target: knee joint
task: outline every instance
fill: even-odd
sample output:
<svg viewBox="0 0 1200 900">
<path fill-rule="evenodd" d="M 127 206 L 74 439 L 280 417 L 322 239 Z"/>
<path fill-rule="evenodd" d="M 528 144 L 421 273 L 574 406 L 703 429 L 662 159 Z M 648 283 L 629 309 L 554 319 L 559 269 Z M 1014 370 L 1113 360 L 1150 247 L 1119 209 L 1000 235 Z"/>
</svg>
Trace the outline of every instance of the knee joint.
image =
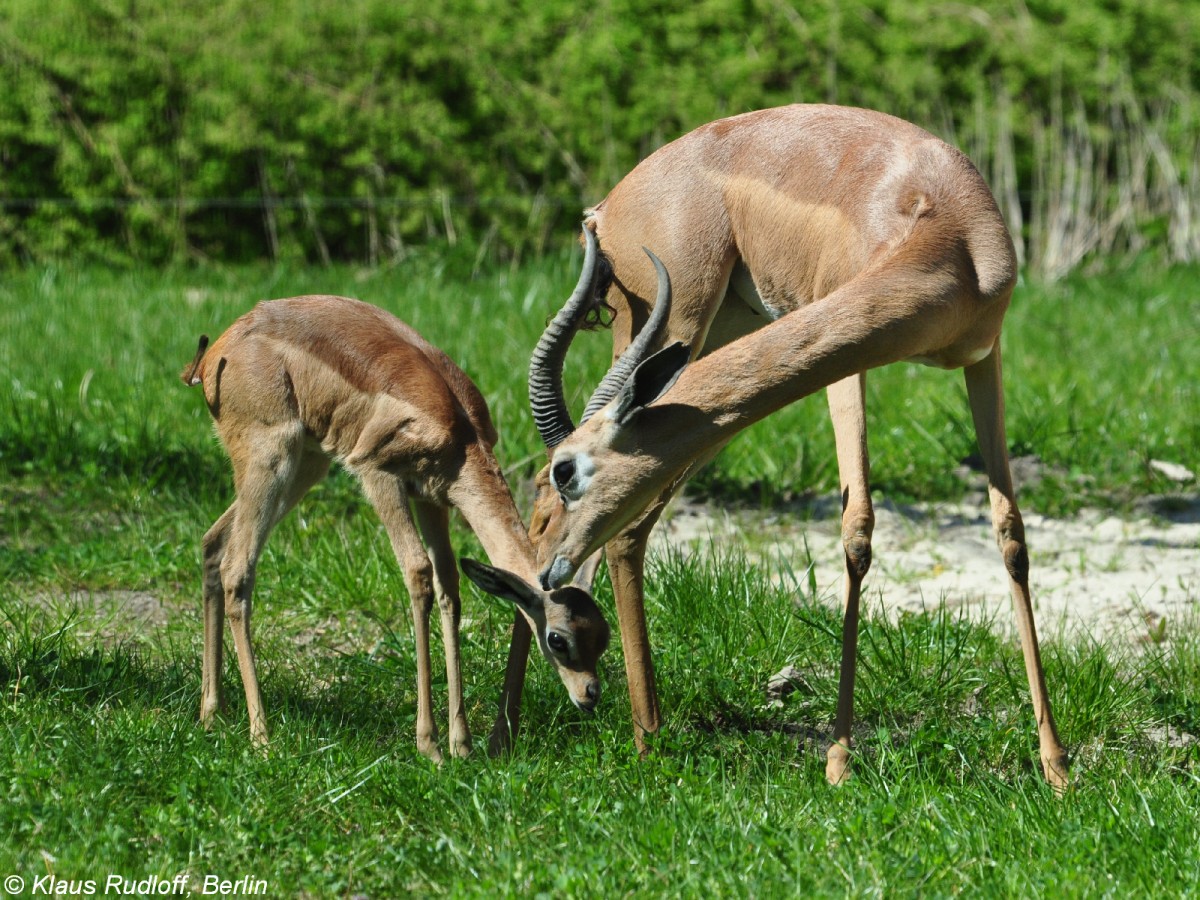
<svg viewBox="0 0 1200 900">
<path fill-rule="evenodd" d="M 1009 539 L 1002 544 L 1001 550 L 1005 566 L 1012 579 L 1022 584 L 1027 581 L 1029 573 L 1029 561 L 1027 548 L 1024 542 Z"/>
<path fill-rule="evenodd" d="M 204 586 L 206 591 L 222 590 L 223 582 L 219 557 L 213 558 L 206 557 L 203 562 L 202 573 Z"/>
<path fill-rule="evenodd" d="M 206 566 L 214 564 L 218 564 L 223 555 L 224 541 L 222 537 L 211 537 L 206 535 L 202 541 L 202 553 L 204 562 Z"/>
<path fill-rule="evenodd" d="M 405 565 L 404 572 L 404 580 L 414 600 L 419 602 L 426 607 L 431 607 L 433 602 L 434 590 L 433 574 L 431 566 L 427 563 Z"/>
<path fill-rule="evenodd" d="M 226 541 L 224 533 L 214 535 L 211 531 L 202 538 L 202 563 L 205 574 L 219 574 L 225 555 Z"/>
<path fill-rule="evenodd" d="M 244 595 L 238 591 L 233 591 L 231 597 L 227 597 L 225 605 L 225 614 L 231 626 L 237 626 L 248 617 L 249 603 L 249 599 L 248 594 Z"/>
<path fill-rule="evenodd" d="M 437 593 L 437 598 L 440 609 L 444 612 L 454 614 L 458 614 L 461 608 L 461 604 L 457 588 L 453 591 L 446 589 Z"/>
<path fill-rule="evenodd" d="M 848 566 L 851 572 L 861 579 L 866 575 L 870 567 L 872 559 L 871 540 L 872 522 L 867 521 L 856 523 L 843 530 L 842 540 Z"/>
</svg>

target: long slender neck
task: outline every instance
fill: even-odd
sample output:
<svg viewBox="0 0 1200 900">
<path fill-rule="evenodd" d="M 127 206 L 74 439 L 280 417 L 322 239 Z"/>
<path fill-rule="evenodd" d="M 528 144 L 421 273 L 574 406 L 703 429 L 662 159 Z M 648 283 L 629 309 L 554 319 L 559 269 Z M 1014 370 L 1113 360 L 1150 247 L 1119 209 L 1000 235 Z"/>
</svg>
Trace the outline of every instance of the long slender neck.
<svg viewBox="0 0 1200 900">
<path fill-rule="evenodd" d="M 857 371 L 892 360 L 890 350 L 864 347 L 868 326 L 851 318 L 830 322 L 829 309 L 813 303 L 690 364 L 673 387 L 639 422 L 642 446 L 671 447 L 670 456 L 677 464 L 696 458 L 771 413 Z"/>
<path fill-rule="evenodd" d="M 537 581 L 536 553 L 507 484 L 493 454 L 479 444 L 470 448 L 459 476 L 449 491 L 450 500 L 461 513 L 478 538 L 492 565 L 509 571 L 532 583 Z"/>
</svg>

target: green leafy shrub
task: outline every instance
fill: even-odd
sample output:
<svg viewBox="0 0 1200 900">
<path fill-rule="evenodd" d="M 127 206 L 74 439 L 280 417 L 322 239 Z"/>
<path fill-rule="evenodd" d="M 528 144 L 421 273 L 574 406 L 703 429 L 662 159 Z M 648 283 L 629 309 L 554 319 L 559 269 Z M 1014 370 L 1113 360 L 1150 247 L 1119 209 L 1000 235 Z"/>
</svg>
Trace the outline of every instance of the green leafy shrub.
<svg viewBox="0 0 1200 900">
<path fill-rule="evenodd" d="M 0 16 L 0 263 L 86 255 L 107 260 L 250 259 L 387 261 L 402 257 L 413 242 L 463 240 L 505 257 L 540 251 L 651 150 L 702 122 L 754 108 L 797 101 L 827 101 L 876 107 L 913 119 L 967 149 L 989 178 L 1030 263 L 1058 275 L 1089 256 L 1160 246 L 1171 260 L 1200 256 L 1200 237 L 1191 223 L 1200 188 L 1192 168 L 1200 142 L 1194 89 L 1200 81 L 1199 8 L 1182 0 L 944 4 L 925 0 L 793 4 L 787 0 L 704 0 L 691 4 L 599 0 L 583 7 L 558 0 L 422 4 L 361 0 L 329 5 L 305 0 L 148 3 L 83 0 L 60 4 L 9 0 Z"/>
</svg>

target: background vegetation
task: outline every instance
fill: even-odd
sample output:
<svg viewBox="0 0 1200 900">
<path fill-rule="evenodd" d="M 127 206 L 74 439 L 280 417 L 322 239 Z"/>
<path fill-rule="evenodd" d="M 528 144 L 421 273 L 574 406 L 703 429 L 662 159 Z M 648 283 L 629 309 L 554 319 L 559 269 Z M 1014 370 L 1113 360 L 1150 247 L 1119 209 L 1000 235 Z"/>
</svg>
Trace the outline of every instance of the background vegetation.
<svg viewBox="0 0 1200 900">
<path fill-rule="evenodd" d="M 464 240 L 485 254 L 510 258 L 569 240 L 582 207 L 595 201 L 652 149 L 705 121 L 759 107 L 801 100 L 868 105 L 911 118 L 967 149 L 989 178 L 1032 269 L 1056 277 L 1090 256 L 1154 250 L 1165 259 L 1186 260 L 1200 254 L 1200 170 L 1200 7 L 1187 0 L 1045 0 L 948 3 L 937 0 L 815 0 L 706 0 L 685 4 L 599 0 L 583 5 L 555 0 L 453 0 L 432 4 L 409 0 L 152 2 L 133 0 L 8 0 L 0 18 L 0 263 L 86 256 L 108 260 L 247 259 L 388 261 L 402 258 L 414 242 Z"/>
</svg>

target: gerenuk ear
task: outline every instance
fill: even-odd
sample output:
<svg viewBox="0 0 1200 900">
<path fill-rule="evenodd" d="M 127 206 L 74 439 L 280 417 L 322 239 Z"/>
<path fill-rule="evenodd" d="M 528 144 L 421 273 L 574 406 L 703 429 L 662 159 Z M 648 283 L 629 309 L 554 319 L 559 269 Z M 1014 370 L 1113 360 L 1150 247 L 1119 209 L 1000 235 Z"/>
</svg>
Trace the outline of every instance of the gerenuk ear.
<svg viewBox="0 0 1200 900">
<path fill-rule="evenodd" d="M 690 348 L 682 342 L 674 342 L 650 356 L 637 367 L 621 389 L 614 401 L 612 420 L 621 426 L 641 409 L 662 397 L 677 380 L 690 361 Z"/>
<path fill-rule="evenodd" d="M 459 563 L 465 575 L 480 589 L 494 596 L 508 600 L 531 614 L 543 607 L 544 597 L 540 591 L 513 573 L 467 558 L 462 558 Z"/>
</svg>

